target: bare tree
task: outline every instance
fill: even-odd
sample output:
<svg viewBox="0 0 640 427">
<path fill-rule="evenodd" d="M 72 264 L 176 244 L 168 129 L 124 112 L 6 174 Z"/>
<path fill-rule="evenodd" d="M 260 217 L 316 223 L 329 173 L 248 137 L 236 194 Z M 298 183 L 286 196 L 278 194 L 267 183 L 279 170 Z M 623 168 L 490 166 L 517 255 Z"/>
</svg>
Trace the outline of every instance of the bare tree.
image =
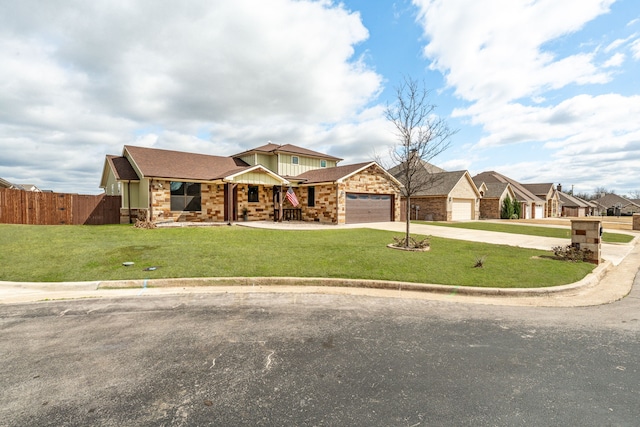
<svg viewBox="0 0 640 427">
<path fill-rule="evenodd" d="M 616 194 L 614 190 L 607 189 L 607 188 L 603 186 L 600 186 L 594 189 L 594 199 L 596 199 L 608 194 Z"/>
<path fill-rule="evenodd" d="M 630 192 L 627 198 L 631 199 L 636 200 L 640 199 L 640 190 L 635 190 Z"/>
<path fill-rule="evenodd" d="M 435 114 L 436 105 L 430 102 L 430 91 L 426 89 L 424 85 L 413 79 L 405 77 L 403 81 L 396 89 L 396 101 L 392 104 L 388 104 L 385 110 L 385 117 L 394 125 L 398 142 L 390 148 L 389 157 L 391 162 L 395 165 L 392 173 L 404 186 L 403 194 L 406 198 L 407 205 L 405 246 L 409 246 L 410 238 L 410 216 L 411 198 L 434 184 L 435 171 L 442 171 L 429 166 L 429 162 L 444 151 L 450 146 L 450 137 L 457 132 L 450 129 L 445 120 Z"/>
</svg>

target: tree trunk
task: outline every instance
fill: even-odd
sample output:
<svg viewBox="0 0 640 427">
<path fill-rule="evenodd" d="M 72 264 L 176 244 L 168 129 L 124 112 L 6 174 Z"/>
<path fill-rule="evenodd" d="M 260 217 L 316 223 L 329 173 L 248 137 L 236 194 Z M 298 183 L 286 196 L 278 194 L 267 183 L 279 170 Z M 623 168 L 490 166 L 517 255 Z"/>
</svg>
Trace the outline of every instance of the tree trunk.
<svg viewBox="0 0 640 427">
<path fill-rule="evenodd" d="M 410 221 L 411 211 L 410 196 L 407 197 L 406 214 L 406 227 L 405 244 L 404 246 L 408 248 L 409 247 L 410 237 Z"/>
</svg>

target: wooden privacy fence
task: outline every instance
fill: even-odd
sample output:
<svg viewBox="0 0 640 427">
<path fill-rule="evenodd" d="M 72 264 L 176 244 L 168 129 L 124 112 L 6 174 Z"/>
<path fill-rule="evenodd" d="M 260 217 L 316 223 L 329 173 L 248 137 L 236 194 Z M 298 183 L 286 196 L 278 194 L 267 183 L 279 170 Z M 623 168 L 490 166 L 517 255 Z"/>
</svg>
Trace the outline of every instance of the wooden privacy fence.
<svg viewBox="0 0 640 427">
<path fill-rule="evenodd" d="M 116 224 L 120 223 L 120 196 L 92 195 L 83 195 L 64 193 L 34 192 L 11 189 L 0 189 L 0 223 L 15 224 L 50 225 L 70 224 L 77 225 L 85 224 L 89 225 Z"/>
</svg>

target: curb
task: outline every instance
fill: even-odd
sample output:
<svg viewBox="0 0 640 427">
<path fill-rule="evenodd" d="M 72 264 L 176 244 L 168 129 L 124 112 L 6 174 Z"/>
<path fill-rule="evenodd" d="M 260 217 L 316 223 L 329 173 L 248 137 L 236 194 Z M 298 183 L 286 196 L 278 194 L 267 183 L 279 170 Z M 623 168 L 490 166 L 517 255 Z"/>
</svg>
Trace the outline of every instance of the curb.
<svg viewBox="0 0 640 427">
<path fill-rule="evenodd" d="M 264 286 L 293 286 L 338 287 L 425 292 L 440 294 L 453 294 L 475 296 L 535 297 L 546 296 L 556 296 L 570 293 L 597 285 L 606 272 L 612 267 L 611 262 L 605 261 L 580 281 L 570 284 L 551 287 L 533 288 L 509 288 L 471 287 L 456 285 L 425 284 L 408 282 L 354 279 L 326 278 L 268 277 L 227 277 L 205 278 L 186 278 L 108 281 L 97 282 L 97 289 L 158 288 L 204 287 L 229 286 L 243 287 Z"/>
</svg>

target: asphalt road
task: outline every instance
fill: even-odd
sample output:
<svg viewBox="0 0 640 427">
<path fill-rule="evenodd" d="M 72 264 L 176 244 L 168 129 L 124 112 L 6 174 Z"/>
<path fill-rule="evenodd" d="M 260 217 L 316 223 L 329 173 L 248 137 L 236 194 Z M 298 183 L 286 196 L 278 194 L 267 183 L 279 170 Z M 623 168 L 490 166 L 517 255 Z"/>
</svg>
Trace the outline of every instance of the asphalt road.
<svg viewBox="0 0 640 427">
<path fill-rule="evenodd" d="M 508 307 L 365 296 L 255 293 L 128 297 L 0 305 L 0 426 L 289 426 L 509 426 L 524 425 L 639 426 L 640 420 L 640 301 L 637 282 L 631 295 L 614 304 L 580 308 Z"/>
</svg>

